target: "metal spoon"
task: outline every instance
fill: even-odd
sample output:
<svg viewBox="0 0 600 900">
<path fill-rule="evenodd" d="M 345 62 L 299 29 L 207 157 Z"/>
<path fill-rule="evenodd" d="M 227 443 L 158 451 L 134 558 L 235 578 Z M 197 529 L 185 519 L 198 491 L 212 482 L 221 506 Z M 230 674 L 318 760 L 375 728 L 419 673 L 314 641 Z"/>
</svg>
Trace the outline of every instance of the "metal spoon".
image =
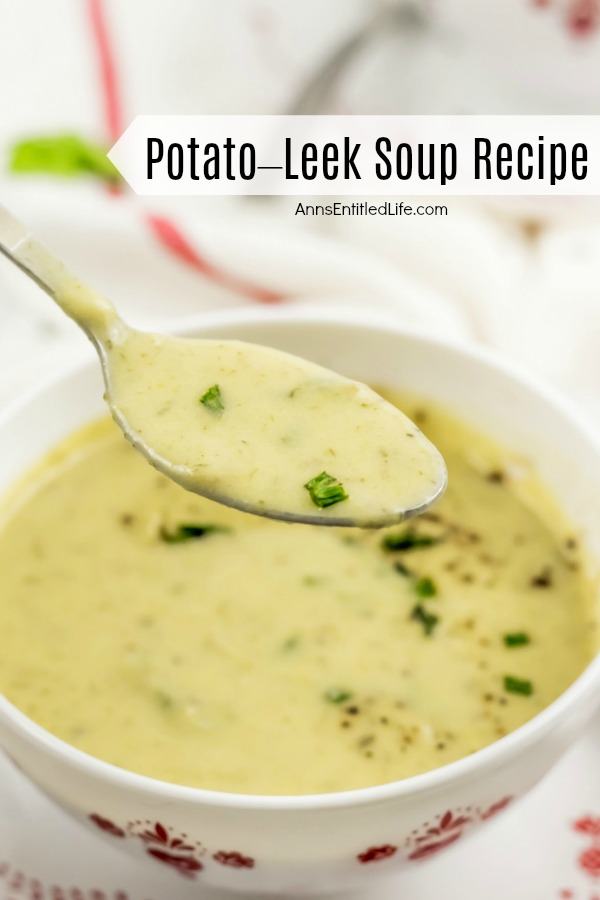
<svg viewBox="0 0 600 900">
<path fill-rule="evenodd" d="M 87 334 L 99 354 L 106 389 L 105 398 L 115 420 L 129 441 L 160 471 L 189 490 L 238 509 L 273 518 L 313 524 L 378 527 L 421 513 L 444 491 L 447 475 L 442 456 L 408 419 L 365 386 L 293 356 L 256 345 L 230 341 L 193 340 L 147 334 L 128 327 L 108 301 L 76 279 L 27 229 L 0 206 L 0 251 L 40 285 Z M 336 457 L 332 451 L 349 415 L 353 426 L 352 447 L 341 445 L 342 456 L 356 452 L 345 472 L 351 481 L 353 459 L 359 459 L 362 469 L 351 493 L 332 500 L 331 482 L 323 486 L 322 458 L 335 469 Z M 233 395 L 226 414 L 212 378 L 218 372 Z M 292 472 L 308 466 L 307 460 L 317 460 L 304 485 Z M 309 446 L 294 457 L 298 425 Z M 366 485 L 363 471 L 380 472 L 378 492 L 374 489 L 375 474 Z M 325 490 L 318 503 L 309 482 L 318 479 L 318 491 Z M 379 429 L 381 445 L 373 440 L 370 429 Z M 260 396 L 279 407 L 260 406 Z M 252 376 L 260 389 L 253 391 Z M 209 388 L 204 398 L 197 392 Z M 410 429 L 410 442 L 403 438 Z"/>
<path fill-rule="evenodd" d="M 312 115 L 333 112 L 331 101 L 351 66 L 365 49 L 373 38 L 393 31 L 405 36 L 407 41 L 413 41 L 430 26 L 428 11 L 422 4 L 413 0 L 380 0 L 366 19 L 346 38 L 315 68 L 292 101 L 287 110 L 288 115 Z"/>
</svg>

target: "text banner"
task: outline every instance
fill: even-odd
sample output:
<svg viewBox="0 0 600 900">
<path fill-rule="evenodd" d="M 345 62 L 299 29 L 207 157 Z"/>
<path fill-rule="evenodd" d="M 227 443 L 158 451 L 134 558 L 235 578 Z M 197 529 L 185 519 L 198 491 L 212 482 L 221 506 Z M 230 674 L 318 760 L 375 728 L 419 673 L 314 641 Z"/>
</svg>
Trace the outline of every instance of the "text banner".
<svg viewBox="0 0 600 900">
<path fill-rule="evenodd" d="M 144 195 L 334 195 L 342 196 L 431 195 L 600 195 L 600 116 L 187 116 L 138 116 L 109 152 L 109 157 L 136 193 Z"/>
</svg>

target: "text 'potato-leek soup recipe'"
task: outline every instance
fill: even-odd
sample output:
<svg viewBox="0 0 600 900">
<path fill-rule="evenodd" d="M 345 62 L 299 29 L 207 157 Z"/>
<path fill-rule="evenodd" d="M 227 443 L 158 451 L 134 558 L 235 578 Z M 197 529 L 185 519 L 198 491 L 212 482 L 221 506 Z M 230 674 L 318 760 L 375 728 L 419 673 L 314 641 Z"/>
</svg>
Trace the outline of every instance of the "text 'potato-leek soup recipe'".
<svg viewBox="0 0 600 900">
<path fill-rule="evenodd" d="M 374 393 L 314 379 L 264 380 L 241 352 L 235 372 L 214 354 L 202 372 L 194 394 L 173 392 L 172 372 L 181 365 L 189 385 L 195 376 L 183 347 L 162 360 L 164 379 L 128 387 L 115 367 L 115 391 L 131 419 L 140 413 L 162 451 L 188 466 L 200 459 L 207 482 L 217 455 L 228 445 L 228 468 L 215 466 L 215 496 L 234 494 L 302 517 L 310 511 L 339 520 L 361 521 L 361 511 L 390 512 L 380 501 L 387 488 L 390 505 L 402 499 L 414 513 L 423 485 L 439 478 L 439 456 L 420 431 L 441 451 L 448 469 L 448 490 L 422 514 L 380 529 L 276 521 L 225 506 L 185 489 L 152 467 L 128 443 L 111 419 L 92 422 L 68 437 L 18 483 L 4 501 L 0 531 L 0 689 L 23 713 L 72 746 L 125 769 L 182 785 L 252 794 L 302 794 L 341 791 L 403 779 L 464 757 L 511 732 L 548 705 L 579 675 L 596 651 L 592 586 L 585 576 L 579 540 L 530 466 L 445 410 L 423 400 L 381 392 L 410 418 L 397 416 L 404 436 L 396 442 Z M 352 407 L 343 398 L 351 389 L 362 431 L 355 437 Z M 311 435 L 312 422 L 329 420 L 330 428 Z M 280 392 L 269 417 L 263 405 Z M 252 421 L 267 425 L 257 440 Z"/>
</svg>

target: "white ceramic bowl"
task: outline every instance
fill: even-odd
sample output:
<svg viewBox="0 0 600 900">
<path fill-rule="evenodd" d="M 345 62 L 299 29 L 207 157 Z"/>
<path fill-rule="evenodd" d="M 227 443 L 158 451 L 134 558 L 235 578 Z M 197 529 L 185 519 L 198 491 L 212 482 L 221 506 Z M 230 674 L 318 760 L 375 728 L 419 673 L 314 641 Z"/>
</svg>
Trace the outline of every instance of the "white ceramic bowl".
<svg viewBox="0 0 600 900">
<path fill-rule="evenodd" d="M 234 890 L 286 894 L 344 890 L 417 864 L 461 840 L 529 790 L 548 770 L 578 734 L 600 700 L 600 659 L 596 659 L 570 688 L 546 710 L 518 730 L 472 756 L 426 774 L 382 786 L 334 794 L 297 797 L 244 796 L 175 786 L 127 772 L 91 757 L 53 737 L 0 697 L 0 738 L 9 755 L 29 777 L 83 823 L 117 845 L 173 870 L 174 886 L 179 876 L 216 886 Z M 348 313 L 270 312 L 213 314 L 192 320 L 182 331 L 214 337 L 232 337 L 272 345 L 307 357 L 362 380 L 413 390 L 443 403 L 517 451 L 535 460 L 540 472 L 571 516 L 595 560 L 600 560 L 600 440 L 583 424 L 577 421 L 558 398 L 480 350 L 461 348 Z M 67 373 L 35 392 L 0 418 L 0 489 L 5 487 L 46 450 L 73 429 L 104 411 L 99 366 L 90 364 Z"/>
</svg>

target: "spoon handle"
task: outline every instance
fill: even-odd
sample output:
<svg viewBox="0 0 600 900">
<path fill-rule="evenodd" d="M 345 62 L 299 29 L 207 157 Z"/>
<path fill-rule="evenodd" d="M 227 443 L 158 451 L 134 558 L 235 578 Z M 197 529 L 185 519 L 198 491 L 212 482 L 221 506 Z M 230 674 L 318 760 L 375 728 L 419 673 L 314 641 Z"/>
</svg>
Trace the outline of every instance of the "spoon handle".
<svg viewBox="0 0 600 900">
<path fill-rule="evenodd" d="M 119 321 L 115 310 L 105 298 L 88 288 L 69 272 L 63 263 L 35 238 L 27 228 L 0 205 L 0 251 L 43 289 L 60 307 L 69 316 L 77 322 L 93 340 L 102 341 L 108 334 L 109 328 Z"/>
</svg>

